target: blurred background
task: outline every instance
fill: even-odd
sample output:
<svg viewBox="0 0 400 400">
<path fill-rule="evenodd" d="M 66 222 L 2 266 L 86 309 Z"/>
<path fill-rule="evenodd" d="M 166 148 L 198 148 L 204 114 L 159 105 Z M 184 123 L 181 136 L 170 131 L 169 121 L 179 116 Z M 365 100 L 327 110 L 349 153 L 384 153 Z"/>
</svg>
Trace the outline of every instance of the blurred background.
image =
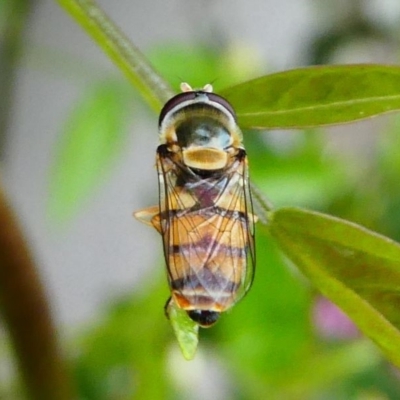
<svg viewBox="0 0 400 400">
<path fill-rule="evenodd" d="M 53 0 L 0 0 L 0 151 L 3 183 L 31 245 L 73 368 L 81 399 L 340 399 L 399 399 L 400 372 L 383 360 L 379 352 L 334 305 L 320 297 L 292 265 L 285 260 L 262 231 L 259 235 L 258 262 L 254 286 L 248 295 L 211 330 L 202 331 L 197 358 L 189 363 L 181 357 L 162 307 L 168 296 L 159 234 L 133 219 L 132 212 L 157 203 L 158 189 L 154 164 L 157 143 L 157 117 L 142 101 L 118 69 Z M 198 88 L 211 81 L 215 90 L 265 74 L 306 65 L 340 63 L 399 63 L 400 3 L 396 0 L 320 0 L 186 1 L 182 0 L 114 1 L 97 1 L 125 33 L 148 57 L 177 91 L 182 80 Z M 351 125 L 304 131 L 244 132 L 253 179 L 275 206 L 292 205 L 322 211 L 360 223 L 400 241 L 400 153 L 400 118 L 388 115 Z M 0 348 L 0 398 L 17 399 L 18 383 L 5 330 L 2 326 Z"/>
</svg>

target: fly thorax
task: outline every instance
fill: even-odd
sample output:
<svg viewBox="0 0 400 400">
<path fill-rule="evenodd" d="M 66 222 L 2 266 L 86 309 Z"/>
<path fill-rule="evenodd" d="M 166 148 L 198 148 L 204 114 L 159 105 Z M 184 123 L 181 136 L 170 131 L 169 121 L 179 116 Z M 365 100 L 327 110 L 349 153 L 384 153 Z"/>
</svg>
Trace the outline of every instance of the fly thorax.
<svg viewBox="0 0 400 400">
<path fill-rule="evenodd" d="M 216 170 L 224 168 L 227 164 L 228 160 L 228 155 L 226 150 L 231 145 L 232 141 L 231 135 L 222 122 L 215 118 L 207 116 L 194 116 L 189 119 L 183 120 L 176 128 L 176 135 L 179 147 L 182 149 L 182 158 L 185 165 L 191 168 L 202 170 Z"/>
</svg>

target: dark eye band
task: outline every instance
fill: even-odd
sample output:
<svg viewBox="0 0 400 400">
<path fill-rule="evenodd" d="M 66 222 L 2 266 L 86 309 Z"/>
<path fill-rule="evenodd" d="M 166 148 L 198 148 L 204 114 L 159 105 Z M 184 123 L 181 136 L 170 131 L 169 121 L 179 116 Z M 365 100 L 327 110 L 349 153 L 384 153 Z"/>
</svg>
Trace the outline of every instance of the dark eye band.
<svg viewBox="0 0 400 400">
<path fill-rule="evenodd" d="M 159 126 L 160 126 L 167 113 L 174 109 L 178 105 L 184 102 L 196 99 L 200 95 L 206 95 L 211 101 L 220 105 L 223 107 L 236 119 L 235 111 L 231 105 L 227 100 L 220 96 L 213 93 L 206 92 L 202 91 L 191 91 L 189 92 L 184 92 L 177 95 L 173 97 L 169 100 L 167 102 L 162 109 L 160 113 L 159 120 Z"/>
</svg>

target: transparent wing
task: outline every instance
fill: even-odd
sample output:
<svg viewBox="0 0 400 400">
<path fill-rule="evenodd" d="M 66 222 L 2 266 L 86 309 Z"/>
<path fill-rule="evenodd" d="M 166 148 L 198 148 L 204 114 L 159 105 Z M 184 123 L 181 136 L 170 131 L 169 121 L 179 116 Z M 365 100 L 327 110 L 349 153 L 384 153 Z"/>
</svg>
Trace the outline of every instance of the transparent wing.
<svg viewBox="0 0 400 400">
<path fill-rule="evenodd" d="M 255 262 L 254 237 L 254 218 L 248 181 L 247 160 L 244 152 L 223 172 L 204 177 L 200 177 L 173 158 L 175 155 L 159 150 L 157 160 L 160 190 L 160 221 L 163 238 L 164 250 L 171 286 L 177 290 L 189 289 L 200 296 L 204 290 L 209 297 L 229 299 L 228 293 L 233 293 L 229 301 L 233 302 L 244 295 L 249 288 L 253 278 Z"/>
</svg>

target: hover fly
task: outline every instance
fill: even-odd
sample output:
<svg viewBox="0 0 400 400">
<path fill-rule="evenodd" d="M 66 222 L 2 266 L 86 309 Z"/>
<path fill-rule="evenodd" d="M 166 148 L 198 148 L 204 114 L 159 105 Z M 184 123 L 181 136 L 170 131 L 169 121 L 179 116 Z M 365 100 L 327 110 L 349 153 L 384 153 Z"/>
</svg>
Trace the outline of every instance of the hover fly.
<svg viewBox="0 0 400 400">
<path fill-rule="evenodd" d="M 206 85 L 202 90 L 194 90 L 184 82 L 181 86 L 182 92 L 169 100 L 162 109 L 159 118 L 160 144 L 157 149 L 156 162 L 159 186 L 159 206 L 148 208 L 134 213 L 138 219 L 153 226 L 162 236 L 164 252 L 172 301 L 180 308 L 188 312 L 189 317 L 203 327 L 209 327 L 217 321 L 221 313 L 233 306 L 249 289 L 252 283 L 255 263 L 254 234 L 255 217 L 253 213 L 249 184 L 247 156 L 242 143 L 242 134 L 236 122 L 235 111 L 228 101 L 212 92 L 212 85 Z"/>
</svg>

